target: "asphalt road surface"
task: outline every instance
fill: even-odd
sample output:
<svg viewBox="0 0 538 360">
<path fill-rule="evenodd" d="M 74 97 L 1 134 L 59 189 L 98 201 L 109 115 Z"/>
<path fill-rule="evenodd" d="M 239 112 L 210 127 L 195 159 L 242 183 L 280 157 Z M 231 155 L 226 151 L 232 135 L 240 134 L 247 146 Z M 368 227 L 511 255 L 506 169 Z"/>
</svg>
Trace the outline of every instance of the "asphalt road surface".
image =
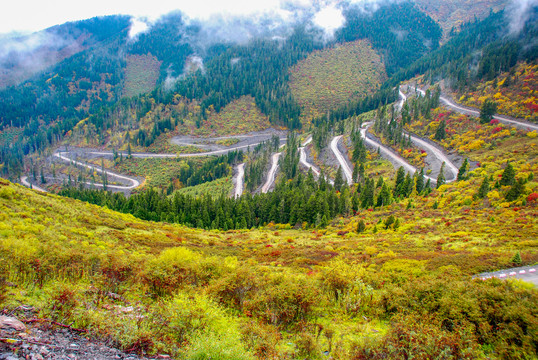
<svg viewBox="0 0 538 360">
<path fill-rule="evenodd" d="M 534 266 L 529 266 L 507 269 L 498 271 L 479 274 L 474 277 L 479 279 L 486 280 L 494 277 L 500 279 L 506 280 L 507 279 L 520 279 L 524 281 L 529 282 L 538 287 L 538 265 L 532 265 Z"/>
</svg>

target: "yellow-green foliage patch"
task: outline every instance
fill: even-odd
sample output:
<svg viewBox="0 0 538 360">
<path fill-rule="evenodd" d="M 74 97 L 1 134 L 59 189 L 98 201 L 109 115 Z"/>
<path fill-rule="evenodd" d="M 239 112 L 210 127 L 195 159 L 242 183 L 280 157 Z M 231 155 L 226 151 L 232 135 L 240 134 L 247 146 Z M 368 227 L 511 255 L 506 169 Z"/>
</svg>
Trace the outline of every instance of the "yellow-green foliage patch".
<svg viewBox="0 0 538 360">
<path fill-rule="evenodd" d="M 206 137 L 210 136 L 229 135 L 235 135 L 267 129 L 271 126 L 269 122 L 268 117 L 261 112 L 256 105 L 254 97 L 248 96 L 244 96 L 226 105 L 220 112 L 212 111 L 206 121 L 203 121 L 200 128 L 191 127 L 191 134 Z"/>
<path fill-rule="evenodd" d="M 149 54 L 144 55 L 130 55 L 126 58 L 125 81 L 123 92 L 123 96 L 129 97 L 148 92 L 154 89 L 159 76 L 161 63 L 156 57 Z"/>
<path fill-rule="evenodd" d="M 438 22 L 443 30 L 444 38 L 447 39 L 450 32 L 453 28 L 457 31 L 460 26 L 476 18 L 481 19 L 489 15 L 490 11 L 498 12 L 504 8 L 508 2 L 507 0 L 479 0 L 475 1 L 461 0 L 417 0 L 416 2 L 421 9 L 432 17 L 436 22 Z"/>
<path fill-rule="evenodd" d="M 192 196 L 196 197 L 205 196 L 210 196 L 216 198 L 222 196 L 227 197 L 231 194 L 233 187 L 232 177 L 228 176 L 223 178 L 197 185 L 181 188 L 178 192 L 184 195 Z"/>
<path fill-rule="evenodd" d="M 116 165 L 115 169 L 119 172 L 123 174 L 138 176 L 145 178 L 144 186 L 151 187 L 158 187 L 164 189 L 173 184 L 174 188 L 178 189 L 182 186 L 177 179 L 180 177 L 181 169 L 188 166 L 186 160 L 178 158 L 167 159 L 165 158 L 134 158 L 124 159 Z M 198 161 L 195 159 L 190 159 L 193 161 Z"/>
<path fill-rule="evenodd" d="M 338 44 L 331 48 L 313 52 L 307 58 L 300 62 L 290 70 L 291 75 L 290 84 L 291 92 L 295 98 L 304 109 L 303 120 L 307 121 L 325 114 L 327 110 L 346 104 L 348 101 L 358 99 L 375 92 L 386 76 L 385 69 L 378 54 L 372 48 L 369 42 L 365 40 L 358 41 L 342 44 Z"/>
<path fill-rule="evenodd" d="M 525 63 L 520 63 L 515 68 L 513 73 L 503 73 L 493 80 L 480 82 L 477 86 L 475 91 L 461 95 L 458 101 L 466 105 L 480 108 L 485 100 L 489 99 L 495 101 L 499 113 L 534 122 L 538 122 L 538 65 L 534 65 Z"/>
</svg>

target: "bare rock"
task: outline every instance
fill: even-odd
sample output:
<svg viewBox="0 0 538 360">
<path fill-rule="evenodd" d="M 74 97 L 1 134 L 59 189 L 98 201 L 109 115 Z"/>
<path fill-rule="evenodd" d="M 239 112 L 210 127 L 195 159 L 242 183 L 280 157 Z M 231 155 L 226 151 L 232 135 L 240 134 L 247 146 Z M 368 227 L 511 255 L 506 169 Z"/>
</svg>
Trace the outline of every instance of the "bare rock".
<svg viewBox="0 0 538 360">
<path fill-rule="evenodd" d="M 22 332 L 26 331 L 26 327 L 24 324 L 14 317 L 0 316 L 0 329 L 8 331 L 13 331 Z"/>
</svg>

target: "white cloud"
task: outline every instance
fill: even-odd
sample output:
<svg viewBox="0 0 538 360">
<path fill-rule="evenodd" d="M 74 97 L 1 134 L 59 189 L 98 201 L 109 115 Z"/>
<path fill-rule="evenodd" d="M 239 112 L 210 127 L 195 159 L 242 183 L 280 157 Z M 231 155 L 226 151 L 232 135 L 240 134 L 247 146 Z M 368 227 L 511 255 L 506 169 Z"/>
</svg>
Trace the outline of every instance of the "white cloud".
<svg viewBox="0 0 538 360">
<path fill-rule="evenodd" d="M 131 26 L 128 34 L 130 39 L 136 38 L 139 34 L 146 32 L 150 27 L 149 21 L 146 19 L 137 17 L 133 17 L 131 20 Z"/>
<path fill-rule="evenodd" d="M 322 28 L 329 37 L 333 36 L 335 31 L 344 25 L 345 19 L 342 13 L 342 10 L 337 8 L 335 5 L 330 5 L 318 11 L 314 16 L 313 23 Z"/>
<path fill-rule="evenodd" d="M 509 30 L 510 34 L 518 34 L 522 30 L 526 23 L 529 19 L 532 8 L 538 6 L 538 0 L 514 0 L 507 8 L 506 15 L 510 21 L 509 26 Z"/>
</svg>

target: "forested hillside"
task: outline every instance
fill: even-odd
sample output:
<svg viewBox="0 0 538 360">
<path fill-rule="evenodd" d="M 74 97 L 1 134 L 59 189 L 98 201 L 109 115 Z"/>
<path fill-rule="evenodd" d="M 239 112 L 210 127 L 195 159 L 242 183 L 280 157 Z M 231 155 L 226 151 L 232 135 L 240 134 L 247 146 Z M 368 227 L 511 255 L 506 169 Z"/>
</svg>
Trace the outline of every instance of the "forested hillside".
<svg viewBox="0 0 538 360">
<path fill-rule="evenodd" d="M 128 17 L 114 17 L 71 24 L 78 32 L 91 31 L 100 23 L 106 30 L 96 33 L 97 40 L 89 44 L 85 50 L 65 60 L 33 80 L 17 87 L 6 89 L 0 93 L 0 127 L 4 132 L 13 127 L 23 130 L 24 136 L 16 137 L 12 148 L 3 148 L 0 152 L 0 162 L 4 163 L 3 173 L 16 176 L 23 172 L 23 157 L 34 152 L 40 152 L 61 142 L 74 126 L 89 116 L 101 144 L 109 142 L 108 130 L 126 132 L 113 124 L 124 123 L 126 119 L 115 115 L 131 112 L 136 118 L 129 128 L 143 130 L 136 134 L 129 134 L 134 146 L 148 147 L 156 141 L 164 130 L 172 130 L 185 119 L 193 117 L 198 127 L 213 112 L 217 113 L 226 105 L 244 96 L 254 97 L 257 106 L 273 125 L 295 129 L 300 128 L 301 107 L 289 89 L 289 68 L 315 50 L 331 44 L 320 41 L 320 31 L 308 26 L 298 25 L 287 39 L 255 39 L 246 45 L 229 43 L 212 45 L 203 49 L 203 65 L 193 72 L 184 73 L 189 56 L 195 56 L 201 45 L 196 42 L 203 29 L 186 25 L 180 13 L 174 13 L 160 19 L 148 31 L 137 35 L 132 39 L 128 38 Z M 440 28 L 428 17 L 411 4 L 385 4 L 370 17 L 351 5 L 346 11 L 347 25 L 336 36 L 336 41 L 350 41 L 363 38 L 369 39 L 376 50 L 382 54 L 389 74 L 436 47 L 441 35 Z M 162 123 L 158 126 L 137 122 L 156 107 L 165 108 L 164 118 L 157 119 L 150 117 L 152 123 Z M 157 66 L 160 72 L 157 89 L 149 95 L 130 99 L 127 103 L 118 102 L 123 95 L 133 95 L 150 90 L 155 81 Z M 133 75 L 141 55 L 152 61 L 145 74 Z M 179 115 L 171 109 L 173 104 L 178 104 L 177 95 L 182 96 L 181 107 L 194 109 Z M 138 142 L 134 143 L 135 136 L 140 136 Z"/>
</svg>

